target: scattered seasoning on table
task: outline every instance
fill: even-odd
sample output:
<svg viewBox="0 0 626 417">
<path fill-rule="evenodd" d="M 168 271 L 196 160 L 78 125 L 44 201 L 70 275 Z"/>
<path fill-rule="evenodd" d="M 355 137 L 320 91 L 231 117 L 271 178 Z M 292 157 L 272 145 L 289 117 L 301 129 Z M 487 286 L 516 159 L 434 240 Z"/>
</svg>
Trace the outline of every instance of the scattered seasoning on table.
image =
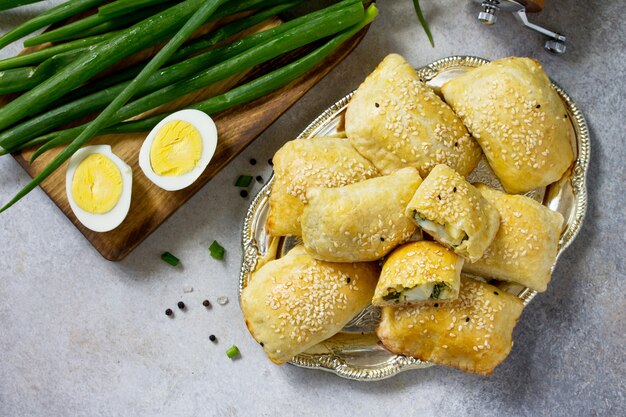
<svg viewBox="0 0 626 417">
<path fill-rule="evenodd" d="M 228 304 L 229 301 L 228 297 L 224 296 L 219 296 L 217 300 L 218 304 L 224 306 L 224 305 Z"/>
<path fill-rule="evenodd" d="M 161 259 L 172 266 L 177 266 L 180 264 L 180 260 L 175 256 L 169 252 L 165 252 L 161 255 Z"/>
<path fill-rule="evenodd" d="M 250 164 L 254 166 L 255 165 L 257 164 L 257 160 L 253 158 L 252 157 L 249 161 Z"/>
<path fill-rule="evenodd" d="M 214 336 L 213 334 L 209 336 L 210 341 L 212 342 L 216 342 L 217 339 L 215 335 Z"/>
<path fill-rule="evenodd" d="M 202 303 L 203 306 L 208 307 L 211 305 L 209 301 L 210 300 L 205 299 Z"/>
<path fill-rule="evenodd" d="M 263 181 L 264 181 L 262 176 L 258 175 L 257 177 L 256 175 L 256 179 L 259 183 L 263 183 Z"/>
<path fill-rule="evenodd" d="M 225 250 L 218 242 L 214 240 L 212 244 L 210 245 L 209 249 L 211 256 L 215 259 L 219 260 L 223 260 L 225 252 Z"/>
<path fill-rule="evenodd" d="M 184 302 L 180 301 L 177 304 L 178 308 L 182 310 L 185 309 L 185 305 Z"/>
<path fill-rule="evenodd" d="M 166 317 L 167 316 L 171 316 L 173 315 L 173 311 L 172 310 L 168 308 L 168 309 L 165 310 Z"/>
<path fill-rule="evenodd" d="M 244 198 L 248 197 L 248 192 L 246 190 L 242 190 L 241 192 L 240 190 L 240 195 L 243 199 Z"/>
<path fill-rule="evenodd" d="M 189 285 L 185 285 L 183 288 L 183 292 L 186 293 L 190 293 L 194 291 L 193 287 Z"/>
<path fill-rule="evenodd" d="M 237 187 L 244 188 L 249 187 L 253 179 L 253 177 L 249 175 L 240 175 L 236 181 L 235 186 Z"/>
<path fill-rule="evenodd" d="M 236 345 L 232 345 L 226 352 L 227 356 L 231 359 L 236 358 L 234 357 L 240 356 L 240 352 L 237 346 Z"/>
</svg>

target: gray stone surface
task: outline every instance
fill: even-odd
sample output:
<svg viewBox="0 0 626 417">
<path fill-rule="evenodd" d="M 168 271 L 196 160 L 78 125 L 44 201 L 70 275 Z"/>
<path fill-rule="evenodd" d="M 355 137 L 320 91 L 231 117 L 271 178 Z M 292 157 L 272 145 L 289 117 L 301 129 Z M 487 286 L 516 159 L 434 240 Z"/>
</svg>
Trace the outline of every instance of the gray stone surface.
<svg viewBox="0 0 626 417">
<path fill-rule="evenodd" d="M 543 53 L 541 37 L 518 26 L 510 16 L 501 16 L 497 25 L 488 29 L 476 21 L 477 8 L 467 0 L 421 1 L 437 42 L 432 50 L 419 27 L 408 0 L 380 1 L 381 15 L 360 47 L 122 263 L 106 262 L 39 189 L 0 217 L 0 416 L 262 416 L 387 415 L 518 416 L 618 416 L 626 409 L 625 323 L 624 198 L 624 94 L 625 30 L 622 14 L 625 2 L 551 0 L 536 21 L 568 34 L 570 51 L 561 58 Z M 438 367 L 406 373 L 378 383 L 354 383 L 323 372 L 270 364 L 247 332 L 236 300 L 242 219 L 249 201 L 241 198 L 232 184 L 240 173 L 269 176 L 271 168 L 264 162 L 326 107 L 355 87 L 389 52 L 399 52 L 417 66 L 454 54 L 476 55 L 492 59 L 512 55 L 534 56 L 543 62 L 548 73 L 568 91 L 586 113 L 592 136 L 592 162 L 589 174 L 589 212 L 580 236 L 562 257 L 549 288 L 527 307 L 515 332 L 515 346 L 509 358 L 489 379 Z M 0 201 L 7 201 L 29 178 L 15 162 L 1 157 Z M 34 6 L 28 12 L 0 13 L 0 33 L 45 6 Z M 228 249 L 225 262 L 214 261 L 206 249 L 215 238 Z M 166 249 L 181 257 L 184 267 L 174 270 L 157 258 Z M 243 357 L 231 362 L 224 350 L 236 342 Z M 227 295 L 232 302 L 220 307 L 215 301 L 219 295 Z M 181 313 L 174 305 L 182 298 L 189 308 Z M 175 309 L 175 318 L 169 320 L 162 312 L 168 307 Z M 0 52 L 2 58 L 18 51 L 16 46 Z M 214 303 L 208 311 L 200 303 L 206 297 Z M 253 167 L 247 163 L 252 156 L 261 162 Z M 218 344 L 209 342 L 210 333 L 218 336 Z M 194 287 L 192 294 L 182 291 L 187 284 Z"/>
</svg>

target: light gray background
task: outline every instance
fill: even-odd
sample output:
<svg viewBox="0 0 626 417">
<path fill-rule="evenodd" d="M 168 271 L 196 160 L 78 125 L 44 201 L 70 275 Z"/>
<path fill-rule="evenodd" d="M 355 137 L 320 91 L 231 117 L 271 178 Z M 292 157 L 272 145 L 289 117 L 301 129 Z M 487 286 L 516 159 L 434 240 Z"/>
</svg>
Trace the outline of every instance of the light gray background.
<svg viewBox="0 0 626 417">
<path fill-rule="evenodd" d="M 542 51 L 542 37 L 519 26 L 511 16 L 501 15 L 496 27 L 482 27 L 475 18 L 479 8 L 468 0 L 421 1 L 437 44 L 432 50 L 416 21 L 410 0 L 380 1 L 381 14 L 358 49 L 123 262 L 106 262 L 39 189 L 0 217 L 0 416 L 245 416 L 406 415 L 503 416 L 507 415 L 622 416 L 625 408 L 625 338 L 624 185 L 624 43 L 626 36 L 622 15 L 625 1 L 547 1 L 547 11 L 532 19 L 569 36 L 569 53 L 553 58 Z M 439 367 L 405 373 L 378 383 L 354 383 L 327 373 L 271 364 L 247 332 L 237 302 L 237 283 L 240 260 L 240 230 L 249 199 L 242 199 L 233 184 L 240 173 L 269 176 L 268 158 L 286 141 L 291 139 L 325 108 L 351 90 L 390 52 L 401 52 L 415 67 L 452 54 L 475 55 L 493 59 L 510 55 L 533 56 L 542 61 L 548 73 L 570 93 L 586 114 L 592 135 L 592 159 L 589 174 L 589 211 L 581 235 L 561 258 L 548 291 L 537 297 L 525 311 L 515 331 L 515 345 L 509 357 L 489 379 Z M 10 157 L 0 158 L 0 201 L 6 202 L 29 178 Z M 46 6 L 53 1 L 26 10 L 0 14 L 0 33 Z M 225 262 L 213 261 L 206 249 L 215 238 L 228 249 Z M 184 268 L 174 269 L 158 259 L 164 249 L 180 256 Z M 242 358 L 231 362 L 224 352 L 234 342 L 241 348 Z M 229 295 L 231 303 L 221 308 L 215 301 L 218 295 Z M 189 310 L 181 314 L 174 305 L 182 298 Z M 0 51 L 2 58 L 16 53 L 19 45 Z M 207 297 L 215 304 L 209 312 L 199 303 Z M 162 313 L 167 306 L 176 310 L 172 320 Z M 194 286 L 194 293 L 183 294 L 184 285 Z M 212 344 L 207 336 L 216 334 L 220 343 Z M 251 157 L 260 161 L 254 168 L 248 162 Z"/>
</svg>

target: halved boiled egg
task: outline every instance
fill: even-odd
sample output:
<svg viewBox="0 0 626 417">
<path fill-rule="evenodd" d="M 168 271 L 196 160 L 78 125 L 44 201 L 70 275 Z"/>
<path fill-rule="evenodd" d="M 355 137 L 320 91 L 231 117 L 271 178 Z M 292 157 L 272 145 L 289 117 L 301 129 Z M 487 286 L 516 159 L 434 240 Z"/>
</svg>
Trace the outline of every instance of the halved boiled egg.
<svg viewBox="0 0 626 417">
<path fill-rule="evenodd" d="M 77 151 L 70 160 L 66 175 L 66 191 L 70 206 L 78 219 L 85 227 L 97 232 L 106 232 L 114 229 L 122 223 L 128 213 L 131 201 L 132 181 L 132 170 L 125 162 L 113 153 L 109 145 L 98 145 L 83 148 Z"/>
<path fill-rule="evenodd" d="M 139 165 L 144 173 L 154 184 L 167 191 L 174 191 L 182 189 L 190 185 L 197 180 L 207 167 L 215 152 L 217 144 L 217 128 L 211 117 L 199 110 L 185 109 L 174 113 L 162 120 L 149 134 L 142 145 L 139 156 Z"/>
</svg>

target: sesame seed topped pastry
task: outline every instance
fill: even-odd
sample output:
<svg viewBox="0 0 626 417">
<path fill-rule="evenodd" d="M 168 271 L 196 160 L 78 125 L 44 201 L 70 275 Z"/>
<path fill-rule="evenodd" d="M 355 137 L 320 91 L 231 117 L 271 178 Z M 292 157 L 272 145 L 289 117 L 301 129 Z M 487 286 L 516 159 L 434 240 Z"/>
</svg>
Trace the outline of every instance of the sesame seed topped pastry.
<svg viewBox="0 0 626 417">
<path fill-rule="evenodd" d="M 269 234 L 274 236 L 301 235 L 300 218 L 306 201 L 305 192 L 308 187 L 318 186 L 332 188 L 347 185 L 377 176 L 378 172 L 372 164 L 358 153 L 346 139 L 327 137 L 317 137 L 309 139 L 299 139 L 288 142 L 280 148 L 273 158 L 275 176 L 269 200 L 269 212 L 266 226 Z"/>
<path fill-rule="evenodd" d="M 310 257 L 301 245 L 290 251 L 285 257 L 271 261 L 253 273 L 249 282 L 241 296 L 241 305 L 246 323 L 253 337 L 260 343 L 268 357 L 276 364 L 282 364 L 311 347 L 339 332 L 355 315 L 369 304 L 378 278 L 379 270 L 375 263 L 358 263 L 350 264 L 321 262 Z"/>
<path fill-rule="evenodd" d="M 403 168 L 390 175 L 376 178 L 338 188 L 309 188 L 306 194 L 307 200 L 301 220 L 303 242 L 307 250 L 314 258 L 331 262 L 358 262 L 378 260 L 397 246 L 407 241 L 416 230 L 415 224 L 405 214 L 406 206 L 421 182 L 421 178 L 415 168 Z"/>
<path fill-rule="evenodd" d="M 456 111 L 482 148 L 490 165 L 508 193 L 521 193 L 550 184 L 560 179 L 573 162 L 574 156 L 572 144 L 574 134 L 564 105 L 538 61 L 532 59 L 511 57 L 495 61 L 467 72 L 447 82 L 441 90 L 447 103 Z"/>
<path fill-rule="evenodd" d="M 391 352 L 479 374 L 488 375 L 508 356 L 512 347 L 512 333 L 523 309 L 523 304 L 520 299 L 491 285 L 461 276 L 461 287 L 458 298 L 454 300 L 403 307 L 383 307 L 382 318 L 376 332 L 385 347 Z"/>
<path fill-rule="evenodd" d="M 429 241 L 419 241 L 405 244 L 395 249 L 388 257 L 384 263 L 372 302 L 375 306 L 391 306 L 410 305 L 427 301 L 455 299 L 458 295 L 460 284 L 460 276 L 463 263 L 463 259 L 435 242 Z"/>
<path fill-rule="evenodd" d="M 470 273 L 520 284 L 540 292 L 545 291 L 550 280 L 552 267 L 555 262 L 564 219 L 560 213 L 551 210 L 532 199 L 528 197 L 519 195 L 509 195 L 493 189 L 483 184 L 477 184 L 476 187 L 491 204 L 500 212 L 501 224 L 493 242 L 487 249 L 481 259 L 472 264 L 466 263 L 463 270 Z"/>
<path fill-rule="evenodd" d="M 418 189 L 407 207 L 407 216 L 411 217 L 420 227 L 444 245 L 453 249 L 455 253 L 473 262 L 479 259 L 495 237 L 500 224 L 500 217 L 496 208 L 485 199 L 477 189 L 470 184 L 460 175 L 450 168 L 444 165 L 438 165 L 431 172 Z"/>
<path fill-rule="evenodd" d="M 461 121 L 446 103 L 442 101 L 433 90 L 420 80 L 414 68 L 399 55 L 393 54 L 387 56 L 359 87 L 348 105 L 345 121 L 347 135 L 354 147 L 377 167 L 381 173 L 386 175 L 402 167 L 414 166 L 424 178 L 436 164 L 446 164 L 466 176 L 476 167 L 481 155 L 480 147 L 470 135 Z"/>
</svg>

